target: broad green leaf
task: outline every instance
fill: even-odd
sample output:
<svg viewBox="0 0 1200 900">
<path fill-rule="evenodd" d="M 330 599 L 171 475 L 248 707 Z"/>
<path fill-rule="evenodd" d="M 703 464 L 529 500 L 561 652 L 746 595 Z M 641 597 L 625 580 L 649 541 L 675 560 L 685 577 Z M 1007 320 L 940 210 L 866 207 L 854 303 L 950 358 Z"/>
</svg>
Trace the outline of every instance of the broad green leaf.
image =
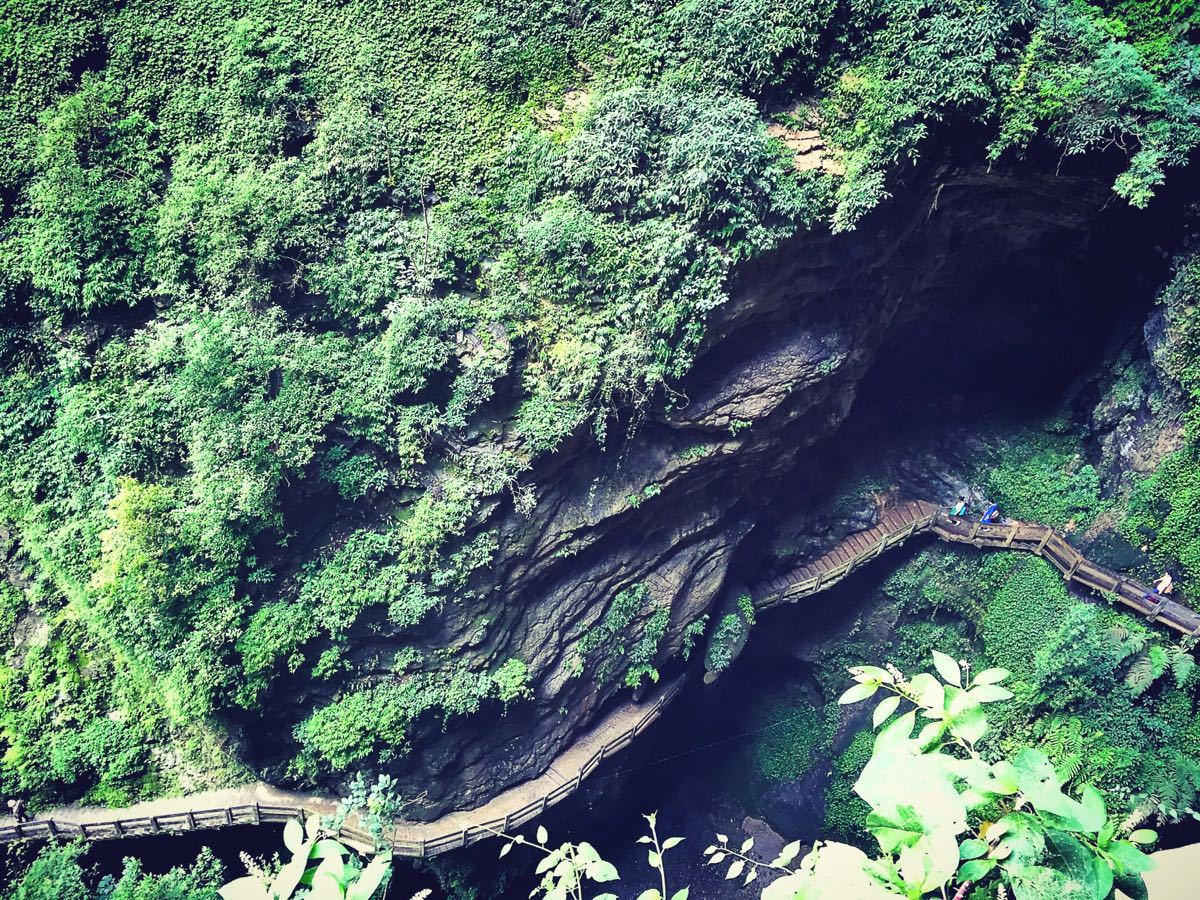
<svg viewBox="0 0 1200 900">
<path fill-rule="evenodd" d="M 907 746 L 915 724 L 916 716 L 915 710 L 910 710 L 885 724 L 879 731 L 875 739 L 873 752 L 877 756 L 893 748 Z"/>
<path fill-rule="evenodd" d="M 742 843 L 740 852 L 744 854 L 748 852 L 753 847 L 754 843 L 754 839 L 752 837 L 748 838 Z"/>
<path fill-rule="evenodd" d="M 392 867 L 391 853 L 377 854 L 365 868 L 360 876 L 349 888 L 346 895 L 346 900 L 370 900 L 380 886 L 390 879 Z"/>
<path fill-rule="evenodd" d="M 995 685 L 983 685 L 971 689 L 969 693 L 972 698 L 981 703 L 996 702 L 1011 699 L 1013 696 L 1012 692 L 1005 688 Z"/>
<path fill-rule="evenodd" d="M 592 900 L 619 900 L 616 894 L 607 893 L 596 895 L 596 897 Z"/>
<path fill-rule="evenodd" d="M 901 698 L 895 694 L 886 698 L 879 703 L 873 712 L 872 721 L 873 728 L 877 728 L 889 717 L 894 713 L 899 705 Z"/>
<path fill-rule="evenodd" d="M 237 879 L 219 889 L 218 893 L 223 900 L 272 900 L 271 896 L 258 878 L 250 875 Z"/>
<path fill-rule="evenodd" d="M 954 735 L 970 744 L 976 743 L 987 732 L 987 719 L 981 707 L 975 706 L 969 708 L 962 712 L 951 717 L 947 723 L 950 731 Z"/>
<path fill-rule="evenodd" d="M 684 887 L 673 894 L 670 900 L 688 900 L 689 894 L 689 887 Z"/>
<path fill-rule="evenodd" d="M 619 875 L 614 865 L 604 860 L 599 860 L 590 865 L 587 871 L 588 876 L 594 881 L 602 883 L 618 880 Z"/>
<path fill-rule="evenodd" d="M 969 860 L 978 858 L 984 856 L 990 848 L 989 842 L 976 838 L 972 838 L 963 841 L 959 846 L 959 857 L 963 860 Z"/>
<path fill-rule="evenodd" d="M 1015 768 L 1009 761 L 1004 760 L 994 764 L 991 768 L 991 773 L 994 780 L 995 789 L 1000 793 L 1007 794 L 1015 794 L 1021 789 Z"/>
<path fill-rule="evenodd" d="M 648 863 L 652 869 L 660 869 L 662 865 L 660 854 L 653 850 L 648 850 Z"/>
<path fill-rule="evenodd" d="M 959 881 L 978 881 L 992 871 L 997 865 L 996 861 L 991 859 L 972 859 L 967 861 L 959 868 L 957 877 Z"/>
<path fill-rule="evenodd" d="M 1093 857 L 1091 862 L 1094 880 L 1096 900 L 1106 900 L 1112 893 L 1114 882 L 1114 874 L 1113 870 L 1106 861 L 1098 857 Z"/>
<path fill-rule="evenodd" d="M 1157 832 L 1151 829 L 1137 829 L 1128 836 L 1128 840 L 1135 844 L 1150 844 L 1155 842 L 1158 838 Z"/>
<path fill-rule="evenodd" d="M 745 864 L 743 860 L 739 859 L 732 862 L 725 876 L 726 880 L 734 879 L 735 878 L 742 873 Z"/>
<path fill-rule="evenodd" d="M 293 855 L 299 853 L 301 847 L 304 843 L 304 831 L 302 826 L 298 820 L 294 819 L 289 819 L 285 824 L 283 837 L 285 846 Z"/>
<path fill-rule="evenodd" d="M 637 900 L 662 900 L 662 896 L 659 890 L 655 888 L 651 888 L 642 892 L 642 893 L 638 895 Z"/>
<path fill-rule="evenodd" d="M 909 687 L 921 706 L 941 712 L 945 704 L 944 693 L 945 689 L 943 684 L 931 675 L 927 673 L 919 673 L 910 682 Z"/>
<path fill-rule="evenodd" d="M 957 662 L 946 653 L 933 649 L 932 654 L 935 667 L 942 678 L 946 683 L 961 687 L 962 683 L 962 671 Z"/>
<path fill-rule="evenodd" d="M 349 852 L 347 848 L 339 842 L 335 840 L 326 838 L 317 840 L 312 847 L 309 854 L 309 859 L 323 859 L 330 856 L 335 856 L 342 860 Z"/>
<path fill-rule="evenodd" d="M 934 743 L 939 741 L 946 728 L 945 722 L 939 721 L 933 721 L 924 725 L 918 734 L 917 741 L 918 745 L 923 749 L 928 750 Z"/>
<path fill-rule="evenodd" d="M 801 841 L 793 841 L 783 847 L 779 854 L 774 861 L 772 865 L 783 866 L 787 866 L 795 859 L 799 852 L 801 845 Z"/>
<path fill-rule="evenodd" d="M 271 893 L 283 900 L 287 900 L 292 896 L 304 875 L 307 867 L 309 844 L 301 844 L 299 852 L 294 855 L 292 860 L 283 866 L 273 881 L 271 887 Z"/>
<path fill-rule="evenodd" d="M 510 852 L 513 846 L 513 843 L 506 843 L 501 849 L 499 853 L 499 857 L 502 858 Z"/>
<path fill-rule="evenodd" d="M 972 682 L 973 685 L 988 685 L 997 683 L 1010 677 L 1011 673 L 1007 670 L 1003 668 L 989 668 L 977 673 Z"/>
<path fill-rule="evenodd" d="M 1112 884 L 1111 872 L 1106 864 L 1101 867 L 1106 871 L 1102 874 L 1095 866 L 1096 856 L 1073 836 L 1062 831 L 1052 830 L 1047 832 L 1048 843 L 1053 848 L 1055 859 L 1052 866 L 1064 875 L 1070 884 L 1081 886 L 1088 900 L 1104 900 L 1109 894 Z"/>
<path fill-rule="evenodd" d="M 911 846 L 928 832 L 925 824 L 910 805 L 904 805 L 889 813 L 874 808 L 867 816 L 866 827 L 877 839 L 883 853 L 894 854 L 904 847 Z"/>
<path fill-rule="evenodd" d="M 1125 874 L 1114 873 L 1114 886 L 1131 900 L 1150 900 L 1148 890 L 1141 875 L 1132 873 Z"/>
<path fill-rule="evenodd" d="M 917 848 L 923 850 L 928 858 L 926 880 L 924 886 L 927 890 L 935 888 L 949 881 L 953 876 L 959 865 L 959 850 L 956 831 L 952 828 L 940 827 L 919 842 Z"/>
<path fill-rule="evenodd" d="M 1104 800 L 1100 793 L 1091 785 L 1083 785 L 1080 798 L 1084 814 L 1081 818 L 1082 830 L 1089 832 L 1099 832 L 1105 825 L 1108 817 Z"/>
<path fill-rule="evenodd" d="M 884 684 L 894 684 L 893 676 L 885 669 L 877 666 L 865 665 L 851 667 L 849 671 L 855 681 L 862 683 L 873 681 Z"/>
<path fill-rule="evenodd" d="M 1154 868 L 1154 861 L 1131 843 L 1124 841 L 1114 841 L 1106 850 L 1107 854 L 1117 865 L 1121 874 L 1140 874 Z"/>
<path fill-rule="evenodd" d="M 842 705 L 846 705 L 864 700 L 876 693 L 879 688 L 878 684 L 867 683 L 865 684 L 860 683 L 852 686 L 839 697 L 837 702 Z"/>
<path fill-rule="evenodd" d="M 668 850 L 676 846 L 685 839 L 681 837 L 668 837 L 663 843 L 663 851 Z"/>
<path fill-rule="evenodd" d="M 718 864 L 725 859 L 727 853 L 723 852 L 715 853 L 707 860 L 708 864 Z"/>
<path fill-rule="evenodd" d="M 548 833 L 545 827 L 539 825 L 536 832 L 537 842 L 544 845 L 548 840 Z"/>
<path fill-rule="evenodd" d="M 1045 850 L 1046 839 L 1043 827 L 1034 817 L 1024 813 L 1011 813 L 989 828 L 988 837 L 994 840 L 997 833 L 1001 835 L 992 854 L 993 858 L 1004 860 L 1006 869 L 1012 866 L 1032 865 L 1038 861 Z"/>
</svg>

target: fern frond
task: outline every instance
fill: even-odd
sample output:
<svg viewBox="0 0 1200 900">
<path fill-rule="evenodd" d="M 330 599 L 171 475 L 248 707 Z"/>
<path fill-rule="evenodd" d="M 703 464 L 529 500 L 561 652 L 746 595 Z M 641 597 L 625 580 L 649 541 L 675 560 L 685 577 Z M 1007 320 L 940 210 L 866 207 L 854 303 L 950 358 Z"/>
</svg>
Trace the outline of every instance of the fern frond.
<svg viewBox="0 0 1200 900">
<path fill-rule="evenodd" d="M 1135 659 L 1125 677 L 1125 682 L 1134 697 L 1140 696 L 1150 688 L 1156 678 L 1154 662 L 1150 653 L 1141 653 Z"/>
<path fill-rule="evenodd" d="M 1195 659 L 1190 650 L 1185 648 L 1182 644 L 1171 648 L 1169 652 L 1171 672 L 1177 687 L 1183 688 L 1196 665 Z"/>
</svg>

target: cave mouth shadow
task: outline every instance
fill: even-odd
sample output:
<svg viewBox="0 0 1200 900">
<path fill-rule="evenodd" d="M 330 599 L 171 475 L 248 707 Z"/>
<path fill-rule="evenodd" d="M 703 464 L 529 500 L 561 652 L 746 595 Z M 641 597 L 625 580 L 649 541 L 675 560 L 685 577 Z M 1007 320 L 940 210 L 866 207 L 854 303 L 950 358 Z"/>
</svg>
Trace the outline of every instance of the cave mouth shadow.
<svg viewBox="0 0 1200 900">
<path fill-rule="evenodd" d="M 918 314 L 895 320 L 858 388 L 850 413 L 833 433 L 799 455 L 793 473 L 777 485 L 757 524 L 737 549 L 726 584 L 754 584 L 768 571 L 775 526 L 788 515 L 829 500 L 855 474 L 877 467 L 882 471 L 897 451 L 929 439 L 930 434 L 983 433 L 1000 423 L 1013 426 L 1038 424 L 1076 398 L 1080 410 L 1090 398 L 1088 383 L 1122 349 L 1145 358 L 1143 331 L 1184 230 L 1191 177 L 1143 212 L 1112 203 L 1097 211 L 1080 232 L 993 259 L 987 245 L 947 247 L 963 257 L 953 264 L 935 305 L 917 304 Z M 745 697 L 771 683 L 797 685 L 811 680 L 811 664 L 796 653 L 799 645 L 848 628 L 888 577 L 933 541 L 923 536 L 880 558 L 818 598 L 762 613 L 744 652 L 715 684 L 702 687 L 694 680 L 630 756 L 641 763 L 666 757 L 668 764 L 632 771 L 591 816 L 603 836 L 629 832 L 641 807 L 671 809 L 699 794 L 714 799 L 726 789 L 714 775 L 732 754 L 720 741 L 745 727 Z M 703 802 L 691 801 L 690 812 L 708 811 Z"/>
</svg>

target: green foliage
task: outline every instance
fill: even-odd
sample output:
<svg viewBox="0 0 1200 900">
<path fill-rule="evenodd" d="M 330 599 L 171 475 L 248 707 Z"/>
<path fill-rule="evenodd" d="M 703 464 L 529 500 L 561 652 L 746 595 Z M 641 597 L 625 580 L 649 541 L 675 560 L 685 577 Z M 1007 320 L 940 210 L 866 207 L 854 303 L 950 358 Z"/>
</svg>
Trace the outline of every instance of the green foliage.
<svg viewBox="0 0 1200 900">
<path fill-rule="evenodd" d="M 1083 3 L 1052 3 L 1050 15 L 1042 16 L 1022 54 L 1016 76 L 1009 85 L 1003 106 L 1001 135 L 990 150 L 994 158 L 1010 147 L 1023 147 L 1044 126 L 1065 155 L 1077 155 L 1097 147 L 1115 144 L 1130 152 L 1130 165 L 1114 182 L 1115 192 L 1137 206 L 1145 206 L 1164 179 L 1164 168 L 1185 163 L 1191 150 L 1200 142 L 1200 131 L 1195 114 L 1191 48 L 1177 45 L 1165 32 L 1176 29 L 1163 15 L 1135 9 L 1143 4 L 1115 3 L 1114 19 L 1105 18 L 1100 10 Z M 1172 12 L 1182 12 L 1181 18 L 1194 18 L 1195 10 L 1182 11 L 1189 4 L 1173 4 Z M 1125 17 L 1134 18 L 1133 36 Z M 1134 37 L 1133 44 L 1113 39 Z M 1156 39 L 1144 40 L 1148 34 L 1157 31 Z"/>
<path fill-rule="evenodd" d="M 774 781 L 789 781 L 800 777 L 826 748 L 830 739 L 829 723 L 821 708 L 812 704 L 807 698 L 782 695 L 756 705 L 754 724 L 766 729 L 753 742 L 751 752 L 756 776 Z"/>
<path fill-rule="evenodd" d="M 834 760 L 832 777 L 826 791 L 825 806 L 824 833 L 834 840 L 854 845 L 862 849 L 870 849 L 871 835 L 866 831 L 865 824 L 870 808 L 853 790 L 853 786 L 872 754 L 873 737 L 871 731 L 864 730 L 857 732 L 846 747 Z"/>
<path fill-rule="evenodd" d="M 292 857 L 277 870 L 243 856 L 252 874 L 234 880 L 221 888 L 221 900 L 298 900 L 303 897 L 312 900 L 370 900 L 386 896 L 392 873 L 392 852 L 376 852 L 365 865 L 358 855 L 329 835 L 318 817 L 311 817 L 303 827 L 297 820 L 289 820 L 284 827 L 284 843 Z"/>
<path fill-rule="evenodd" d="M 1154 360 L 1157 368 L 1164 373 L 1172 394 L 1185 402 L 1185 445 L 1162 459 L 1153 473 L 1136 485 L 1128 505 L 1128 515 L 1121 525 L 1122 534 L 1133 544 L 1147 546 L 1155 563 L 1160 566 L 1178 567 L 1177 572 L 1188 582 L 1200 575 L 1200 447 L 1197 440 L 1197 411 L 1200 407 L 1200 319 L 1195 312 L 1200 295 L 1200 256 L 1192 249 L 1176 260 L 1174 276 L 1159 297 L 1165 313 L 1165 328 L 1163 339 L 1155 349 Z"/>
<path fill-rule="evenodd" d="M 602 684 L 620 676 L 629 687 L 638 687 L 643 678 L 649 677 L 653 681 L 658 681 L 658 673 L 653 664 L 670 616 L 670 608 L 655 607 L 644 620 L 640 633 L 634 636 L 633 624 L 643 613 L 650 602 L 649 590 L 645 585 L 639 584 L 616 594 L 600 622 L 584 633 L 576 644 L 578 667 L 594 663 L 596 680 Z"/>
<path fill-rule="evenodd" d="M 893 669 L 865 666 L 850 669 L 856 682 L 838 701 L 851 704 L 881 692 L 887 694 L 872 716 L 877 733 L 872 755 L 854 789 L 872 808 L 866 825 L 878 840 L 883 857 L 862 869 L 904 896 L 917 897 L 944 890 L 947 883 L 999 879 L 1015 887 L 1019 895 L 1063 894 L 1071 885 L 1077 896 L 1106 900 L 1116 880 L 1135 893 L 1153 862 L 1135 846 L 1157 840 L 1153 831 L 1138 831 L 1120 837 L 1099 791 L 1085 784 L 1076 800 L 1063 791 L 1063 779 L 1043 752 L 1026 746 L 1007 759 L 990 760 L 975 749 L 989 728 L 983 705 L 1013 698 L 1001 684 L 1011 673 L 998 667 L 982 671 L 967 679 L 959 662 L 934 650 L 938 678 L 924 672 L 909 679 Z M 928 721 L 914 739 L 917 711 Z M 980 830 L 970 829 L 971 818 L 985 823 Z M 914 707 L 897 716 L 902 704 Z"/>
<path fill-rule="evenodd" d="M 369 687 L 353 689 L 326 706 L 319 707 L 295 727 L 295 735 L 303 750 L 295 765 L 301 774 L 312 771 L 311 767 L 323 762 L 335 771 L 344 770 L 367 759 L 376 759 L 385 763 L 406 751 L 409 725 L 423 713 L 439 709 L 445 717 L 473 712 L 499 688 L 491 677 L 462 669 L 430 672 L 423 672 Z"/>
<path fill-rule="evenodd" d="M 989 467 L 984 476 L 984 482 L 991 498 L 1011 517 L 1049 525 L 1057 529 L 1068 527 L 1086 528 L 1104 508 L 1097 473 L 1091 465 L 1083 463 L 1066 438 L 1034 431 L 1000 443 L 996 452 L 996 464 Z"/>
<path fill-rule="evenodd" d="M 495 683 L 499 699 L 506 704 L 518 699 L 525 699 L 532 696 L 532 692 L 529 686 L 529 679 L 528 668 L 524 662 L 516 658 L 509 658 L 496 672 L 492 677 Z"/>
<path fill-rule="evenodd" d="M 210 764 L 224 714 L 255 714 L 278 682 L 321 677 L 337 700 L 301 723 L 307 775 L 317 760 L 361 763 L 379 746 L 403 747 L 409 721 L 426 709 L 463 715 L 497 689 L 486 674 L 466 676 L 440 653 L 422 654 L 408 686 L 360 687 L 371 665 L 346 649 L 367 628 L 401 647 L 440 610 L 489 602 L 488 565 L 498 544 L 483 517 L 508 501 L 528 511 L 517 480 L 542 453 L 639 417 L 687 372 L 738 267 L 812 224 L 849 228 L 880 200 L 941 121 L 977 121 L 998 135 L 992 153 L 1025 147 L 1039 130 L 1069 153 L 1115 144 L 1133 157 L 1116 189 L 1139 204 L 1197 141 L 1186 4 L 982 4 L 871 0 L 844 9 L 829 0 L 591 0 L 578 4 L 429 0 L 404 6 L 251 0 L 231 12 L 203 0 L 7 5 L 0 13 L 0 284 L 7 314 L 0 340 L 0 525 L 14 535 L 47 599 L 45 613 L 70 620 L 124 693 L 76 716 L 46 716 L 42 703 L 4 731 L 5 747 L 57 742 L 111 711 L 126 712 L 133 732 L 95 744 L 117 747 L 111 784 L 127 782 L 157 734 Z M 1051 456 L 995 485 L 1016 509 L 1043 499 L 1081 523 L 1097 511 L 1093 475 Z M 597 629 L 614 645 L 584 647 L 600 678 L 651 678 L 670 612 L 655 609 L 634 636 L 621 616 Z M 1156 553 L 1192 555 L 1186 465 L 1151 488 L 1138 527 L 1154 522 Z M 796 171 L 783 149 L 765 135 L 766 108 L 818 125 L 845 175 Z M 61 751 L 64 767 L 106 783 L 90 753 Z M 22 751 L 0 764 L 4 779 L 34 781 Z M 20 687 L 2 713 L 16 722 L 30 693 Z M 65 669 L 60 674 L 63 698 L 79 692 Z M 12 627 L 9 603 L 0 604 L 0 629 Z M 346 722 L 343 707 L 377 718 Z"/>
<path fill-rule="evenodd" d="M 162 875 L 145 874 L 138 860 L 126 857 L 121 877 L 105 876 L 91 887 L 87 886 L 90 879 L 78 860 L 84 849 L 81 843 L 65 845 L 47 845 L 6 895 L 7 900 L 219 900 L 218 890 L 222 875 L 222 867 L 209 850 L 202 850 L 193 866 L 173 868 Z"/>
<path fill-rule="evenodd" d="M 1056 572 L 1042 560 L 1014 555 L 1006 560 L 1008 571 L 1006 579 L 987 604 L 980 630 L 987 659 L 1024 677 L 1032 674 L 1037 652 L 1048 635 L 1053 634 L 1068 602 L 1066 590 Z"/>
<path fill-rule="evenodd" d="M 737 600 L 736 611 L 727 613 L 721 617 L 709 639 L 705 654 L 705 668 L 711 672 L 721 672 L 728 668 L 736 654 L 746 642 L 749 632 L 755 621 L 755 612 L 752 599 L 747 595 L 742 595 Z"/>
</svg>

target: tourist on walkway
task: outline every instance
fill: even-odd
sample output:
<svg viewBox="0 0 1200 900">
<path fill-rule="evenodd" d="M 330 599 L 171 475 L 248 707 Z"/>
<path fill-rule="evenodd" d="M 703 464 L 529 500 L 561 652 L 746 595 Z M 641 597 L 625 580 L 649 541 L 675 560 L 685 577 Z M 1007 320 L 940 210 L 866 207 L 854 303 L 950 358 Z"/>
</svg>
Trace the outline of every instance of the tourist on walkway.
<svg viewBox="0 0 1200 900">
<path fill-rule="evenodd" d="M 982 524 L 995 524 L 1001 522 L 1001 516 L 998 504 L 992 502 L 987 508 L 980 520 Z"/>
<path fill-rule="evenodd" d="M 950 513 L 953 516 L 959 516 L 959 517 L 967 515 L 969 511 L 969 502 L 965 496 L 960 496 L 957 503 L 951 508 Z"/>
<path fill-rule="evenodd" d="M 1155 583 L 1155 592 L 1163 596 L 1169 596 L 1173 590 L 1173 582 L 1172 577 L 1169 572 L 1164 572 L 1160 579 Z"/>
<path fill-rule="evenodd" d="M 11 814 L 18 824 L 28 821 L 28 817 L 25 811 L 25 805 L 24 801 L 18 798 L 12 798 L 7 801 L 7 806 Z"/>
</svg>

